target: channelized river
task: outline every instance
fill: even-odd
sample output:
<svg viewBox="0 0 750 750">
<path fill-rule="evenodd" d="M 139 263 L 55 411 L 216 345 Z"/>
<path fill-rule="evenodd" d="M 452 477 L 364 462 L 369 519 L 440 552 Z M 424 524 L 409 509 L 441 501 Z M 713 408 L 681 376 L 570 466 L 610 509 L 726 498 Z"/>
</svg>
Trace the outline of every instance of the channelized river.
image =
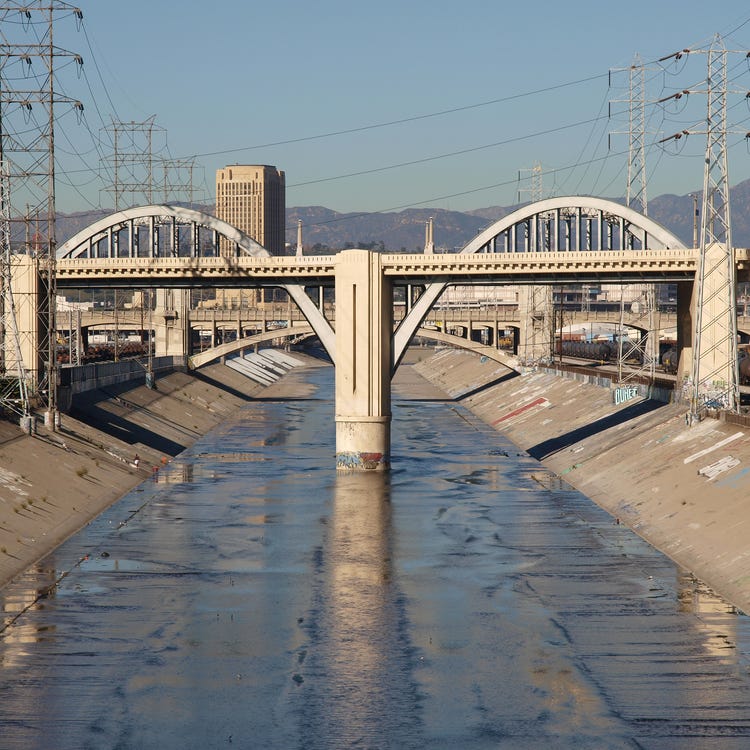
<svg viewBox="0 0 750 750">
<path fill-rule="evenodd" d="M 747 620 L 583 497 L 456 404 L 401 395 L 394 400 L 393 469 L 389 476 L 335 473 L 331 367 L 288 374 L 310 380 L 317 386 L 310 398 L 256 401 L 139 487 L 1 594 L 3 603 L 30 605 L 0 636 L 0 749 L 159 750 L 260 747 L 265 750 L 558 748 L 730 749 L 750 747 L 750 628 Z"/>
</svg>

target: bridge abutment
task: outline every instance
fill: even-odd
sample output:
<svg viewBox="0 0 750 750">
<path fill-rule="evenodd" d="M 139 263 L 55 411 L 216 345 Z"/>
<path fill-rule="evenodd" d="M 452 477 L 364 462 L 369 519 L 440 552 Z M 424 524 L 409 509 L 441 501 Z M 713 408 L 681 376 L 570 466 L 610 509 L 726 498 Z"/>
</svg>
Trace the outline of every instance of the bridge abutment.
<svg viewBox="0 0 750 750">
<path fill-rule="evenodd" d="M 383 273 L 379 254 L 362 250 L 349 250 L 338 254 L 336 267 L 335 288 L 337 306 L 335 394 L 336 418 L 336 461 L 338 469 L 369 470 L 386 470 L 390 468 L 391 380 L 393 314 L 392 283 Z"/>
</svg>

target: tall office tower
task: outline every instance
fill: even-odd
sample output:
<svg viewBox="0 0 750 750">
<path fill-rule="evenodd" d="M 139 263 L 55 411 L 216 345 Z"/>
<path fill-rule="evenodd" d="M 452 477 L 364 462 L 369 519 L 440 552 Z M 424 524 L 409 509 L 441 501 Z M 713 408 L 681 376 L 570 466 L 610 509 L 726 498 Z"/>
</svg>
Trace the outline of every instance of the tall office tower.
<svg viewBox="0 0 750 750">
<path fill-rule="evenodd" d="M 216 216 L 243 231 L 262 245 L 273 255 L 283 255 L 285 248 L 285 174 L 274 166 L 264 165 L 233 165 L 217 170 L 216 179 Z M 222 255 L 230 251 L 229 244 L 221 243 Z"/>
<path fill-rule="evenodd" d="M 266 165 L 231 165 L 216 171 L 216 216 L 243 231 L 267 249 L 271 255 L 283 255 L 285 248 L 285 174 L 274 166 Z M 217 302 L 223 306 L 242 306 L 242 297 L 238 290 L 217 290 Z M 253 295 L 255 304 L 284 299 L 280 290 L 257 290 Z M 223 237 L 220 241 L 220 254 L 225 255 L 231 254 L 235 248 Z"/>
</svg>

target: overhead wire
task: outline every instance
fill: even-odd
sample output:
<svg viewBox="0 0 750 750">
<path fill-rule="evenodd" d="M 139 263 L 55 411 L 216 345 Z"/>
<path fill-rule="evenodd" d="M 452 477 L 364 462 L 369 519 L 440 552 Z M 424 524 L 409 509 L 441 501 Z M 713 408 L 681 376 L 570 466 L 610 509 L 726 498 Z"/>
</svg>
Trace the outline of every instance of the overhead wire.
<svg viewBox="0 0 750 750">
<path fill-rule="evenodd" d="M 363 217 L 373 213 L 388 213 L 435 203 L 502 187 L 511 186 L 517 184 L 517 178 L 513 177 L 503 181 L 455 192 L 447 195 L 434 196 L 424 200 L 376 209 L 371 212 L 358 212 L 351 214 L 341 214 L 333 218 L 309 223 L 308 226 L 322 226 Z M 580 161 L 566 166 L 550 169 L 545 174 L 554 175 L 580 166 Z M 606 155 L 593 158 L 589 161 L 597 162 L 610 157 Z M 628 151 L 621 151 L 611 154 L 615 156 L 622 156 Z M 295 228 L 290 225 L 287 229 Z"/>
<path fill-rule="evenodd" d="M 195 154 L 184 158 L 197 158 L 310 141 L 414 122 L 513 101 L 598 80 L 603 78 L 608 74 L 598 74 L 579 79 L 467 105 L 453 107 L 434 112 L 416 115 L 334 131 L 314 134 L 267 143 Z M 374 168 L 292 184 L 290 188 L 381 172 L 465 154 L 484 149 L 491 148 L 590 123 L 592 128 L 576 164 L 566 169 L 572 170 L 578 167 L 587 167 L 578 181 L 577 190 L 581 186 L 591 166 L 600 159 L 582 161 L 581 157 L 590 144 L 601 118 L 602 108 L 597 117 L 577 123 L 489 144 Z M 116 108 L 105 83 L 85 23 L 81 25 L 98 77 L 112 110 L 116 112 Z M 84 122 L 102 163 L 104 141 L 96 136 L 85 117 Z M 104 118 L 98 106 L 97 97 L 93 95 L 93 88 L 84 68 L 85 81 L 100 120 L 104 123 Z M 171 157 L 168 141 L 156 154 L 167 153 Z M 749 17 L 729 33 L 734 33 L 750 22 Z M 598 154 L 603 138 L 601 133 L 593 153 Z M 600 180 L 604 166 L 602 162 L 595 184 Z M 67 170 L 66 174 L 75 174 L 87 170 Z M 603 160 L 615 154 L 609 154 L 600 158 Z M 567 182 L 573 172 L 568 172 Z M 44 24 L 39 23 L 40 28 L 45 28 Z M 85 154 L 91 154 L 92 150 L 87 150 Z"/>
<path fill-rule="evenodd" d="M 593 81 L 605 77 L 607 74 L 598 74 L 580 79 L 494 99 L 467 105 L 459 106 L 424 114 L 417 115 L 376 123 L 344 129 L 260 144 L 232 148 L 209 152 L 195 153 L 186 158 L 194 158 L 223 155 L 227 154 L 300 143 L 394 126 L 423 120 L 508 102 Z"/>
<path fill-rule="evenodd" d="M 425 157 L 417 159 L 349 173 L 290 184 L 286 188 L 293 188 L 370 174 L 421 164 L 452 157 L 464 155 L 538 137 L 582 126 L 600 120 L 601 116 L 526 134 L 520 136 L 516 136 L 495 142 Z"/>
</svg>

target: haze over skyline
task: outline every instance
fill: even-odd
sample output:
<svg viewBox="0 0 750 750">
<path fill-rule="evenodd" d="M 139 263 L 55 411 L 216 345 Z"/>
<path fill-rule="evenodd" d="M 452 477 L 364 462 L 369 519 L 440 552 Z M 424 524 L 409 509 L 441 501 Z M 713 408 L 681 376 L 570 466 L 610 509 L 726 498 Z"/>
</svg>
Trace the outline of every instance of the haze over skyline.
<svg viewBox="0 0 750 750">
<path fill-rule="evenodd" d="M 540 165 L 544 195 L 583 194 L 624 197 L 627 183 L 628 69 L 637 54 L 646 66 L 646 127 L 648 195 L 688 193 L 702 188 L 706 109 L 706 54 L 692 54 L 657 62 L 680 49 L 706 50 L 719 32 L 728 51 L 728 68 L 729 182 L 733 185 L 750 177 L 750 108 L 744 93 L 750 90 L 750 10 L 737 0 L 712 7 L 696 1 L 603 5 L 594 2 L 505 4 L 480 1 L 355 4 L 332 0 L 254 4 L 229 0 L 211 10 L 195 4 L 102 1 L 81 6 L 84 21 L 78 30 L 72 16 L 55 24 L 55 43 L 84 57 L 84 76 L 65 68 L 56 76 L 66 96 L 84 103 L 84 116 L 57 115 L 57 209 L 69 211 L 112 207 L 111 120 L 141 122 L 155 116 L 154 156 L 194 162 L 195 200 L 214 201 L 215 169 L 231 163 L 270 163 L 287 172 L 287 206 L 323 205 L 338 211 L 385 211 L 417 206 L 463 210 L 530 200 L 532 167 Z M 695 93 L 657 104 L 658 100 L 685 89 Z M 678 140 L 659 141 L 684 129 L 692 133 Z"/>
</svg>

